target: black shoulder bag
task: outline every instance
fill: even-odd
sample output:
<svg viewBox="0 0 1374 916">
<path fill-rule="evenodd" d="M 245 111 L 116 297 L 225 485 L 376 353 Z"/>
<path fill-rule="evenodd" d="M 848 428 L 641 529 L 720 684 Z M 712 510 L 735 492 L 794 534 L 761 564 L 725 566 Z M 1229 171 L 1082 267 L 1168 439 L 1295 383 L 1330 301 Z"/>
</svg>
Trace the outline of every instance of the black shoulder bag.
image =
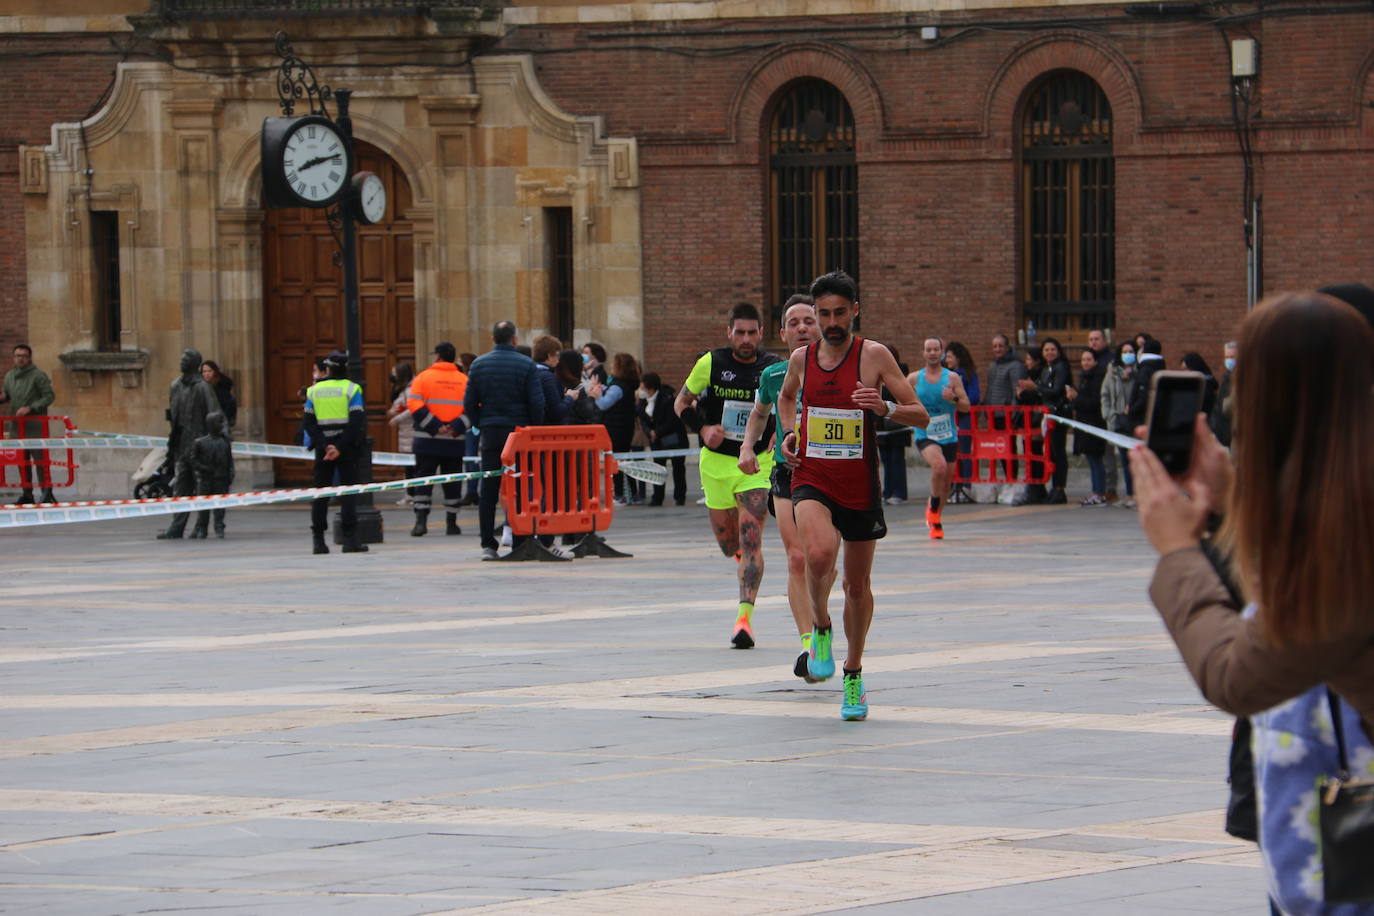
<svg viewBox="0 0 1374 916">
<path fill-rule="evenodd" d="M 1238 838 L 1254 842 L 1258 842 L 1258 816 L 1253 757 L 1251 746 L 1252 725 L 1247 717 L 1239 717 L 1234 722 L 1228 762 L 1229 795 L 1224 826 L 1227 833 Z M 1219 553 L 1210 539 L 1204 539 L 1200 545 L 1203 553 L 1213 567 L 1232 600 L 1239 607 L 1243 607 L 1245 603 L 1233 580 L 1229 561 Z M 1216 520 L 1209 520 L 1209 527 L 1215 527 Z"/>
<path fill-rule="evenodd" d="M 1324 899 L 1328 903 L 1353 903 L 1374 901 L 1374 779 L 1351 779 L 1339 699 L 1328 686 L 1327 696 L 1339 758 L 1339 770 L 1336 778 L 1321 776 L 1317 784 Z"/>
</svg>

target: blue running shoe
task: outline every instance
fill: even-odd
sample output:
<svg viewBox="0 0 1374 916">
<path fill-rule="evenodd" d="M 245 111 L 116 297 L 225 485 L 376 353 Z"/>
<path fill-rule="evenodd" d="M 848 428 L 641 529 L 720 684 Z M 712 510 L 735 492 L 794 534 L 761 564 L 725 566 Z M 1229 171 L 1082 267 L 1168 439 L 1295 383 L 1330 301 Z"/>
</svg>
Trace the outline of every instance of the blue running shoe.
<svg viewBox="0 0 1374 916">
<path fill-rule="evenodd" d="M 866 701 L 866 693 L 861 675 L 845 673 L 843 680 L 843 687 L 844 697 L 841 709 L 841 716 L 844 721 L 858 721 L 865 720 L 868 714 L 868 705 Z"/>
<path fill-rule="evenodd" d="M 828 630 L 823 633 L 818 629 L 813 629 L 810 653 L 807 665 L 809 674 L 817 681 L 824 681 L 834 676 L 835 666 L 831 651 L 833 630 Z"/>
</svg>

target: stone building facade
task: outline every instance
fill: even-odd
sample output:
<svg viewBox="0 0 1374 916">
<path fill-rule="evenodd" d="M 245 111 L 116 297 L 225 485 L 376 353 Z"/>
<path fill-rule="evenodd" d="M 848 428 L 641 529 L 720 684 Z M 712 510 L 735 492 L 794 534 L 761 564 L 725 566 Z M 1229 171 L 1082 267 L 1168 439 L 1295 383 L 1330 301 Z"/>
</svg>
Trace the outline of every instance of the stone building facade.
<svg viewBox="0 0 1374 916">
<path fill-rule="evenodd" d="M 276 108 L 271 33 L 284 27 L 324 82 L 353 89 L 355 130 L 369 163 L 395 177 L 388 225 L 363 234 L 364 344 L 370 407 L 380 417 L 389 362 L 424 356 L 439 338 L 480 353 L 494 319 L 631 352 L 676 385 L 698 352 L 723 341 L 725 312 L 740 299 L 771 309 L 807 276 L 840 266 L 859 276 L 864 330 L 914 356 L 927 333 L 965 340 L 980 359 L 991 332 L 1035 330 L 1077 342 L 1093 324 L 1157 334 L 1173 357 L 1194 348 L 1211 358 L 1256 295 L 1338 281 L 1373 281 L 1374 173 L 1370 169 L 1374 11 L 1338 1 L 1293 7 L 1130 4 L 784 0 L 765 3 L 332 1 L 307 16 L 244 0 L 259 15 L 233 15 L 204 0 L 127 1 L 124 10 L 90 0 L 18 0 L 18 13 L 0 17 L 0 77 L 26 89 L 0 99 L 0 345 L 26 339 L 56 378 L 61 404 L 84 428 L 155 432 L 181 347 L 197 346 L 239 380 L 240 437 L 286 441 L 310 356 L 343 342 L 328 232 L 316 215 L 263 211 L 259 198 L 258 127 Z M 112 287 L 118 298 L 117 329 L 105 314 Z"/>
</svg>

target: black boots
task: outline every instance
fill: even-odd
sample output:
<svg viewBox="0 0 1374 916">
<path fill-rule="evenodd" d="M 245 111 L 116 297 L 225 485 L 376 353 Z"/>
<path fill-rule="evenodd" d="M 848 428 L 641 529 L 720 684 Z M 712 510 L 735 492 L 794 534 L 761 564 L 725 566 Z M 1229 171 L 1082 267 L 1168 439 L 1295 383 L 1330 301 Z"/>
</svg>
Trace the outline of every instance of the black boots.
<svg viewBox="0 0 1374 916">
<path fill-rule="evenodd" d="M 225 525 L 222 521 L 218 521 L 214 525 L 215 538 L 224 540 L 226 531 Z"/>
<path fill-rule="evenodd" d="M 424 536 L 427 532 L 427 518 L 429 513 L 429 509 L 415 509 L 415 523 L 410 533 L 412 537 L 417 537 Z"/>
<path fill-rule="evenodd" d="M 41 503 L 56 503 L 57 501 L 52 489 L 49 488 L 42 491 Z"/>
<path fill-rule="evenodd" d="M 206 539 L 208 536 L 208 525 L 204 522 L 198 522 L 194 527 L 190 535 L 190 539 Z"/>
<path fill-rule="evenodd" d="M 446 526 L 445 535 L 461 535 L 461 530 L 457 521 L 457 513 L 450 512 L 446 514 Z"/>
<path fill-rule="evenodd" d="M 351 553 L 368 552 L 368 546 L 359 542 L 356 530 L 352 533 L 344 533 L 341 553 Z M 328 554 L 330 551 L 325 539 L 326 532 L 320 531 L 313 531 L 313 554 Z"/>
</svg>

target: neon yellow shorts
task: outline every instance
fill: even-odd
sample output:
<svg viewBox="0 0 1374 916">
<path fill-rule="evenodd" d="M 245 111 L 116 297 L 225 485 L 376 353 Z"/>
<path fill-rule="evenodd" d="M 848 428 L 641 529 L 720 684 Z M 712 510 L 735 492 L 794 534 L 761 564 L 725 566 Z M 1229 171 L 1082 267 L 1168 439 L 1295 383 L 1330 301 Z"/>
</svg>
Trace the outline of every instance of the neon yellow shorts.
<svg viewBox="0 0 1374 916">
<path fill-rule="evenodd" d="M 770 486 L 770 475 L 775 462 L 771 449 L 757 456 L 759 471 L 751 475 L 743 473 L 739 468 L 735 457 L 701 448 L 699 467 L 702 487 L 706 498 L 706 506 L 711 509 L 728 509 L 736 507 L 735 494 L 753 490 L 768 490 Z"/>
</svg>

